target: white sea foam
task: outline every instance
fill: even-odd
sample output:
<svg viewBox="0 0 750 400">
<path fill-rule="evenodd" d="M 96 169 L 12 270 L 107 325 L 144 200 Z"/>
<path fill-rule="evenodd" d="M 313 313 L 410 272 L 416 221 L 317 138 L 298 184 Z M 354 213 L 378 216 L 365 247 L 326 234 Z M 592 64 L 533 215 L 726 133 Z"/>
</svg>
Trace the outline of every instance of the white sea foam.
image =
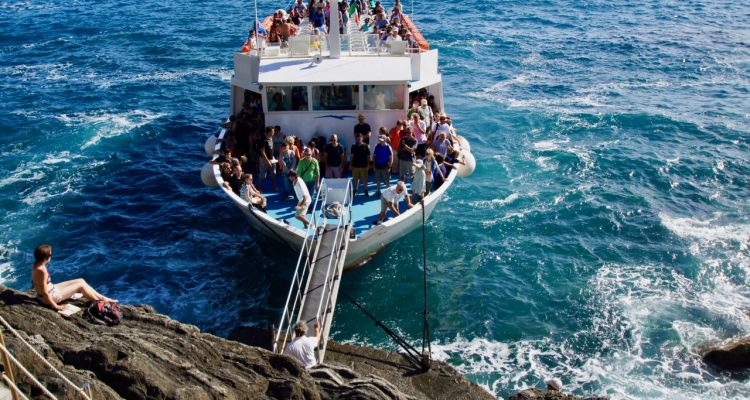
<svg viewBox="0 0 750 400">
<path fill-rule="evenodd" d="M 16 243 L 10 242 L 5 243 L 0 243 L 0 284 L 4 284 L 7 282 L 14 271 L 13 266 L 10 260 L 11 256 L 17 251 L 16 247 Z"/>
<path fill-rule="evenodd" d="M 475 201 L 470 204 L 474 207 L 482 208 L 501 207 L 512 203 L 522 196 L 518 193 L 511 193 L 511 194 L 502 199 L 496 198 L 498 199 Z"/>
<path fill-rule="evenodd" d="M 115 85 L 119 85 L 148 82 L 178 82 L 193 77 L 214 77 L 224 82 L 230 82 L 233 72 L 231 69 L 206 68 L 206 69 L 179 71 L 160 71 L 148 73 L 130 75 L 126 77 L 119 77 L 105 78 L 96 77 L 91 80 L 100 88 L 105 89 Z"/>
<path fill-rule="evenodd" d="M 713 219 L 703 220 L 692 218 L 671 216 L 665 213 L 660 213 L 659 218 L 662 224 L 668 229 L 679 237 L 691 239 L 698 239 L 704 242 L 726 241 L 728 240 L 747 245 L 750 240 L 750 224 L 723 224 L 720 220 L 720 214 L 716 214 Z"/>
<path fill-rule="evenodd" d="M 66 71 L 73 65 L 70 63 L 44 63 L 30 65 L 22 64 L 0 68 L 0 74 L 8 75 L 19 81 L 27 81 L 42 78 L 49 80 L 62 80 L 67 78 Z"/>
<path fill-rule="evenodd" d="M 125 113 L 112 114 L 104 111 L 99 111 L 92 113 L 82 113 L 70 115 L 64 114 L 58 115 L 57 119 L 69 126 L 78 126 L 85 130 L 93 131 L 93 135 L 79 148 L 82 150 L 97 144 L 102 140 L 119 136 L 130 132 L 134 129 L 144 126 L 159 118 L 164 117 L 165 113 L 154 113 L 143 110 L 135 110 Z"/>
<path fill-rule="evenodd" d="M 17 182 L 21 182 L 36 181 L 43 179 L 46 175 L 43 171 L 36 171 L 24 168 L 20 166 L 15 170 L 10 172 L 8 176 L 0 180 L 0 187 L 8 186 Z"/>
</svg>

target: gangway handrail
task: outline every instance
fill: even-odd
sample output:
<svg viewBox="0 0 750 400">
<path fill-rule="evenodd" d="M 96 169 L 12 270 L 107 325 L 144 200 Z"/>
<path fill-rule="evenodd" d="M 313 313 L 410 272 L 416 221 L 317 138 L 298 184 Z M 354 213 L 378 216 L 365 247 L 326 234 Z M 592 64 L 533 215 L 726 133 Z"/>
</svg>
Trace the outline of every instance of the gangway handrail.
<svg viewBox="0 0 750 400">
<path fill-rule="evenodd" d="M 274 340 L 273 346 L 274 352 L 280 352 L 277 347 L 281 333 L 287 331 L 288 327 L 292 325 L 292 319 L 295 313 L 296 307 L 300 300 L 300 296 L 302 292 L 301 288 L 305 275 L 309 269 L 311 259 L 310 254 L 315 236 L 317 221 L 317 209 L 319 201 L 322 207 L 325 203 L 325 195 L 327 191 L 322 190 L 327 186 L 324 178 L 318 190 L 312 211 L 312 223 L 306 228 L 306 232 L 295 269 L 295 273 L 292 280 L 285 305 Z M 296 282 L 297 290 L 291 312 L 289 306 L 292 294 Z M 286 334 L 281 347 L 282 352 L 286 342 Z M 304 261 L 304 265 L 301 272 L 300 264 Z M 284 330 L 285 322 L 287 327 Z"/>
<path fill-rule="evenodd" d="M 19 370 L 28 378 L 48 397 L 57 400 L 56 396 L 49 391 L 33 374 L 24 367 L 22 363 L 15 358 L 5 345 L 4 336 L 0 328 L 0 351 L 2 354 L 5 371 L 2 378 L 5 382 L 9 382 L 14 398 L 19 394 L 24 398 L 27 398 L 18 388 L 15 384 L 10 368 L 9 361 L 12 361 Z M 88 400 L 92 400 L 90 390 L 88 383 L 84 383 L 84 387 L 79 387 L 64 375 L 23 338 L 1 315 L 0 318 L 0 323 L 18 339 L 39 359 L 67 385 L 73 389 L 82 398 Z"/>
<path fill-rule="evenodd" d="M 347 185 L 347 189 L 343 201 L 345 209 L 349 211 L 347 216 L 342 215 L 337 226 L 334 238 L 334 243 L 332 248 L 336 256 L 335 259 L 336 262 L 334 264 L 334 257 L 330 257 L 329 260 L 326 273 L 326 278 L 324 282 L 323 293 L 326 293 L 327 286 L 331 275 L 331 267 L 338 264 L 340 254 L 339 254 L 338 250 L 341 246 L 342 242 L 341 238 L 347 238 L 340 235 L 346 231 L 342 231 L 341 228 L 347 225 L 351 222 L 351 207 L 345 205 L 350 204 L 351 200 L 350 196 L 352 192 L 352 184 L 350 180 Z M 318 306 L 316 316 L 320 316 L 322 301 Z M 330 301 L 330 296 L 328 298 Z"/>
<path fill-rule="evenodd" d="M 306 275 L 309 280 L 311 276 L 311 267 L 316 268 L 313 259 L 318 259 L 317 255 L 320 245 L 320 240 L 325 232 L 327 218 L 323 218 L 322 224 L 313 223 L 319 230 L 317 235 L 307 235 L 303 242 L 303 247 L 298 258 L 297 264 L 278 329 L 274 338 L 274 352 L 283 353 L 293 324 L 298 304 L 301 314 L 307 287 L 301 287 Z M 327 292 L 331 289 L 329 283 L 334 279 L 333 268 L 341 262 L 341 249 L 343 248 L 344 240 L 348 240 L 348 230 L 345 228 L 351 225 L 352 217 L 351 203 L 353 190 L 351 180 L 347 180 L 345 192 L 342 201 L 343 213 L 338 219 L 334 235 L 332 253 L 329 259 L 322 288 L 323 297 L 317 307 L 315 315 L 315 321 L 321 324 L 325 333 L 328 320 L 321 317 L 322 304 L 326 302 L 326 311 L 330 305 L 332 298 Z M 328 201 L 328 182 L 324 179 L 321 183 L 313 211 L 315 219 L 319 212 L 325 212 Z M 326 339 L 321 338 L 322 348 L 325 348 Z M 312 243 L 316 238 L 318 241 L 314 251 Z M 292 302 L 292 293 L 296 287 L 296 293 Z M 321 198 L 320 207 L 317 206 Z M 313 251 L 313 257 L 309 256 Z"/>
</svg>

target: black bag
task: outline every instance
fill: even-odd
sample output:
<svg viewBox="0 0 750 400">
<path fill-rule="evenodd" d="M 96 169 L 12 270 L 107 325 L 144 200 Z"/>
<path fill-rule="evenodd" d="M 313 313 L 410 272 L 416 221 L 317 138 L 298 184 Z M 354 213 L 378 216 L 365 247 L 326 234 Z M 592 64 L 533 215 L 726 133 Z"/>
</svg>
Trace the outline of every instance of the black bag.
<svg viewBox="0 0 750 400">
<path fill-rule="evenodd" d="M 92 301 L 85 311 L 85 316 L 93 322 L 110 326 L 116 325 L 120 323 L 123 317 L 123 315 L 118 304 L 114 302 L 102 300 Z"/>
</svg>

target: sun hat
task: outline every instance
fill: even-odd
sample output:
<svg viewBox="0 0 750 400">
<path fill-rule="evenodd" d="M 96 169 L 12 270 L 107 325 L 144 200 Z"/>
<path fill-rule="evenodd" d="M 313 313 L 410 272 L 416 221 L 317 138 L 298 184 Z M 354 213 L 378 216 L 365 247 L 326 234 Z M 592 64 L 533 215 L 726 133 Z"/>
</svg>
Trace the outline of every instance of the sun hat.
<svg viewBox="0 0 750 400">
<path fill-rule="evenodd" d="M 414 161 L 413 165 L 417 168 L 422 168 L 424 165 L 423 161 L 420 159 L 418 159 Z"/>
</svg>

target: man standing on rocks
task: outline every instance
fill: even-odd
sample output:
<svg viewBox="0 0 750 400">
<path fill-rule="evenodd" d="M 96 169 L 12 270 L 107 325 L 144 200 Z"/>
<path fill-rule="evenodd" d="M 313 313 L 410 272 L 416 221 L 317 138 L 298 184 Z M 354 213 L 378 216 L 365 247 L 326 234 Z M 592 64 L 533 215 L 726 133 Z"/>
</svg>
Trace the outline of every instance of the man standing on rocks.
<svg viewBox="0 0 750 400">
<path fill-rule="evenodd" d="M 315 331 L 315 337 L 307 337 L 307 324 L 302 321 L 298 321 L 295 326 L 295 339 L 287 346 L 285 354 L 291 355 L 303 363 L 306 369 L 309 369 L 313 367 L 317 364 L 314 351 L 318 345 L 320 337 L 320 326 L 318 322 L 314 323 L 313 327 Z"/>
</svg>

